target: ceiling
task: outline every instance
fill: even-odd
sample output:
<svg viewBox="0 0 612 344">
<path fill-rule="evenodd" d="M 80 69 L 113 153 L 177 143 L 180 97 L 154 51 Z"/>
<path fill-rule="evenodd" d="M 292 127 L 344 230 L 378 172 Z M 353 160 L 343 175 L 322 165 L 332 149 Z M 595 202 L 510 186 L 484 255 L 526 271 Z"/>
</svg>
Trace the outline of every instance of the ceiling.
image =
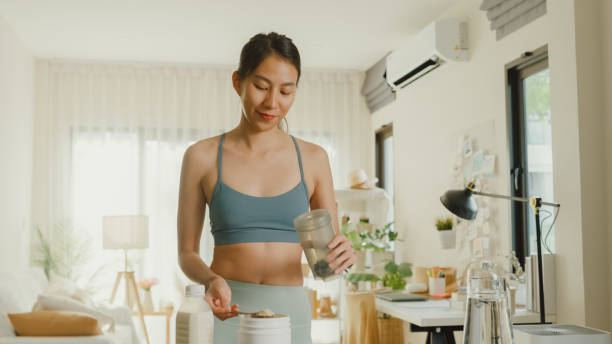
<svg viewBox="0 0 612 344">
<path fill-rule="evenodd" d="M 273 31 L 286 34 L 293 39 L 300 51 L 304 68 L 366 69 L 388 52 L 399 47 L 408 38 L 440 15 L 457 0 L 259 0 L 198 0 L 0 0 L 0 16 L 8 23 L 32 54 L 38 57 L 105 60 L 190 63 L 220 65 L 237 65 L 241 46 L 255 33 Z"/>
</svg>

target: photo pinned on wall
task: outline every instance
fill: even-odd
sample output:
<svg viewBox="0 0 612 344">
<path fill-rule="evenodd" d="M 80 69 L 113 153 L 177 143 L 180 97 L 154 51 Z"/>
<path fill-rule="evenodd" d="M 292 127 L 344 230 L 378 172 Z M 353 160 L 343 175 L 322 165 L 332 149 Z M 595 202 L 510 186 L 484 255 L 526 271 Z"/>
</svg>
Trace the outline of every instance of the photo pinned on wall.
<svg viewBox="0 0 612 344">
<path fill-rule="evenodd" d="M 461 155 L 462 158 L 463 156 L 463 152 L 464 144 L 466 137 L 465 135 L 462 135 L 458 138 L 457 143 L 457 149 L 456 153 L 457 155 Z"/>
<path fill-rule="evenodd" d="M 473 156 L 472 170 L 472 174 L 476 176 L 490 177 L 494 176 L 495 172 L 495 154 L 486 154 L 482 151 L 476 151 Z"/>
<path fill-rule="evenodd" d="M 475 152 L 473 156 L 472 169 L 473 176 L 474 175 L 481 175 L 483 172 L 483 153 L 480 149 L 479 151 Z"/>
<path fill-rule="evenodd" d="M 463 154 L 464 158 L 467 158 L 471 156 L 472 155 L 473 147 L 473 139 L 469 136 L 464 138 L 463 147 Z"/>
<path fill-rule="evenodd" d="M 483 235 L 488 236 L 490 233 L 491 235 L 491 226 L 488 221 L 486 221 L 481 225 L 482 233 Z"/>
<path fill-rule="evenodd" d="M 463 156 L 462 154 L 458 154 L 454 157 L 453 166 L 453 170 L 457 171 L 458 170 L 460 169 L 463 164 Z"/>
<path fill-rule="evenodd" d="M 457 236 L 457 248 L 462 250 L 465 246 L 466 242 L 466 238 L 468 230 L 468 221 L 462 221 L 458 219 L 457 222 L 456 226 Z"/>
<path fill-rule="evenodd" d="M 484 176 L 489 177 L 493 176 L 495 173 L 495 155 L 493 154 L 485 154 L 482 159 L 482 168 L 481 172 Z"/>
<path fill-rule="evenodd" d="M 471 181 L 473 174 L 470 166 L 465 166 L 462 171 L 463 171 L 463 177 L 464 181 L 463 184 L 466 185 L 467 185 L 466 180 L 467 182 Z"/>
<path fill-rule="evenodd" d="M 476 224 L 472 223 L 469 226 L 468 224 L 467 236 L 467 240 L 471 241 L 475 239 L 478 235 L 478 227 Z"/>
</svg>

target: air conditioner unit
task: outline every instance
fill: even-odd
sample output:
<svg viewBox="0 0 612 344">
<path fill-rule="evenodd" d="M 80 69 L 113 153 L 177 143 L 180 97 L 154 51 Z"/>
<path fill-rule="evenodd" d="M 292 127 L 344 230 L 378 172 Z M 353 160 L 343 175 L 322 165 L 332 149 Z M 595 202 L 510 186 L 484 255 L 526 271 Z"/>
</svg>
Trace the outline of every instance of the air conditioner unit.
<svg viewBox="0 0 612 344">
<path fill-rule="evenodd" d="M 449 61 L 468 61 L 467 36 L 467 21 L 457 18 L 448 18 L 433 22 L 407 42 L 404 46 L 390 53 L 386 60 L 386 79 L 390 86 L 395 90 L 402 88 L 443 64 Z"/>
</svg>

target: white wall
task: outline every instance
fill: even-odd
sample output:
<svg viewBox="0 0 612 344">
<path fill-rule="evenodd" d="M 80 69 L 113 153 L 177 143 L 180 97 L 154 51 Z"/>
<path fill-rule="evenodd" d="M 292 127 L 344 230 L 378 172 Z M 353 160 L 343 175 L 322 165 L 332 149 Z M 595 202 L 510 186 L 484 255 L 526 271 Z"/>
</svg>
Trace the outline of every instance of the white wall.
<svg viewBox="0 0 612 344">
<path fill-rule="evenodd" d="M 0 270 L 5 270 L 23 267 L 29 265 L 30 211 L 32 163 L 33 72 L 34 68 L 33 58 L 25 48 L 4 20 L 0 16 L 0 176 Z"/>
<path fill-rule="evenodd" d="M 602 69 L 604 78 L 603 82 L 604 114 L 605 146 L 606 150 L 604 151 L 606 164 L 605 174 L 607 177 L 606 186 L 606 207 L 608 234 L 607 249 L 612 248 L 612 97 L 606 96 L 611 94 L 612 90 L 612 66 L 609 61 L 612 61 L 612 24 L 609 19 L 612 12 L 612 1 L 607 1 L 603 0 L 600 12 L 600 19 L 602 31 L 602 35 L 601 39 L 602 45 Z M 612 253 L 609 252 L 608 262 L 609 274 L 608 272 L 609 282 L 608 287 L 612 290 Z M 608 328 L 612 330 L 612 296 L 609 304 L 610 314 L 610 323 Z"/>
<path fill-rule="evenodd" d="M 499 42 L 495 41 L 495 33 L 489 29 L 485 13 L 479 10 L 480 0 L 464 0 L 448 11 L 443 17 L 463 16 L 468 18 L 470 62 L 447 64 L 399 92 L 397 101 L 375 113 L 372 118 L 372 131 L 386 123 L 393 122 L 396 145 L 396 205 L 402 240 L 397 257 L 420 265 L 443 264 L 456 265 L 454 251 L 440 251 L 436 232 L 433 225 L 435 217 L 444 212 L 438 198 L 451 184 L 451 164 L 457 144 L 454 139 L 463 132 L 482 132 L 491 128 L 490 138 L 486 140 L 476 137 L 479 146 L 497 155 L 496 169 L 497 175 L 492 180 L 491 191 L 507 193 L 509 186 L 505 98 L 504 65 L 520 56 L 523 52 L 533 50 L 547 44 L 548 18 L 545 16 Z M 502 250 L 511 247 L 509 229 L 509 203 L 495 200 L 492 205 L 496 212 L 495 224 L 500 235 L 495 245 Z"/>
<path fill-rule="evenodd" d="M 447 64 L 399 92 L 397 101 L 380 110 L 372 116 L 372 133 L 383 124 L 393 122 L 396 147 L 396 222 L 402 241 L 398 246 L 397 259 L 420 265 L 462 265 L 455 251 L 441 251 L 433 224 L 433 218 L 443 212 L 438 198 L 451 184 L 451 160 L 456 144 L 452 139 L 462 132 L 477 132 L 488 146 L 482 146 L 497 155 L 497 175 L 493 178 L 491 192 L 509 193 L 509 155 L 507 134 L 504 65 L 518 58 L 524 52 L 549 44 L 553 138 L 554 185 L 555 200 L 563 204 L 556 226 L 557 274 L 557 320 L 609 329 L 611 304 L 607 292 L 612 282 L 608 276 L 608 248 L 612 246 L 612 238 L 608 239 L 605 217 L 606 195 L 602 186 L 607 183 L 610 195 L 612 188 L 609 173 L 605 173 L 606 139 L 609 147 L 612 125 L 603 115 L 604 104 L 603 95 L 610 94 L 610 72 L 605 82 L 600 78 L 602 61 L 610 61 L 610 25 L 605 22 L 610 14 L 610 1 L 598 0 L 586 4 L 578 0 L 557 0 L 548 2 L 548 14 L 499 41 L 495 41 L 495 33 L 489 29 L 485 13 L 479 10 L 481 0 L 462 0 L 441 17 L 464 16 L 468 18 L 470 62 Z M 497 239 L 494 244 L 497 249 L 509 250 L 511 246 L 509 203 L 500 200 L 491 202 Z M 596 34 L 602 23 L 606 23 L 608 34 Z M 608 60 L 601 59 L 601 49 L 607 49 Z M 612 109 L 612 102 L 607 100 L 607 109 Z M 607 122 L 607 136 L 602 130 Z M 606 93 L 601 88 L 605 84 L 608 88 Z"/>
<path fill-rule="evenodd" d="M 610 19 L 599 16 L 603 3 L 610 0 L 597 0 L 593 1 L 574 0 L 576 73 L 577 77 L 577 112 L 567 112 L 567 116 L 578 116 L 580 167 L 580 179 L 581 219 L 584 286 L 585 324 L 597 328 L 609 328 L 609 306 L 608 253 L 606 213 L 606 195 L 604 186 L 606 182 L 605 166 L 604 105 L 603 93 L 604 79 L 602 53 L 602 46 L 605 37 L 602 32 L 602 22 Z M 556 54 L 561 54 L 562 50 L 557 50 Z"/>
</svg>

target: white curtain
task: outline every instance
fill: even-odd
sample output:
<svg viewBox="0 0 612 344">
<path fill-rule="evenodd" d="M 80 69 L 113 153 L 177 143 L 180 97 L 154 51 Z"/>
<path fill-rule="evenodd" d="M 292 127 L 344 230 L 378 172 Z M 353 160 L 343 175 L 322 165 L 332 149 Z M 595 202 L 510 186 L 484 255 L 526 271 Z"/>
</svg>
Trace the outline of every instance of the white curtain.
<svg viewBox="0 0 612 344">
<path fill-rule="evenodd" d="M 192 142 L 232 129 L 239 121 L 239 99 L 231 86 L 231 68 L 162 64 L 106 63 L 73 61 L 41 60 L 37 62 L 33 192 L 33 223 L 52 239 L 53 232 L 48 229 L 61 223 L 70 225 L 90 243 L 91 254 L 85 263 L 79 282 L 97 292 L 97 297 L 109 297 L 115 271 L 122 269 L 122 254 L 103 250 L 101 243 L 101 217 L 105 215 L 142 214 L 149 216 L 149 249 L 129 253 L 138 277 L 158 277 L 161 285 L 153 288 L 154 298 L 176 302 L 182 294 L 184 279 L 177 262 L 176 218 L 179 175 L 183 153 Z M 352 169 L 363 168 L 370 171 L 371 141 L 369 136 L 369 114 L 360 92 L 363 73 L 348 71 L 306 71 L 300 81 L 296 101 L 288 116 L 290 134 L 321 145 L 329 154 L 336 188 L 346 187 L 345 177 Z M 208 219 L 206 218 L 201 253 L 206 263 L 212 260 L 212 241 Z"/>
</svg>

